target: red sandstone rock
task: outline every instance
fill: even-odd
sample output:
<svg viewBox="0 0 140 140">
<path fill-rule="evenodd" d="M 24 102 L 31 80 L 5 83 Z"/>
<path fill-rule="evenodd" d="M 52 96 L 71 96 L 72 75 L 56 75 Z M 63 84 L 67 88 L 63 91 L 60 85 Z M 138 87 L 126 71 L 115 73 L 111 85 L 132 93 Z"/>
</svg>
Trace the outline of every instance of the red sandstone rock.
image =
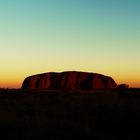
<svg viewBox="0 0 140 140">
<path fill-rule="evenodd" d="M 26 78 L 23 83 L 22 88 L 22 89 L 33 90 L 56 90 L 61 89 L 61 90 L 65 89 L 70 90 L 88 90 L 101 89 L 105 89 L 116 88 L 117 86 L 116 82 L 110 77 L 95 73 L 80 72 L 72 71 L 67 71 L 69 72 L 64 72 L 60 73 L 52 72 L 41 74 L 31 76 Z"/>
</svg>

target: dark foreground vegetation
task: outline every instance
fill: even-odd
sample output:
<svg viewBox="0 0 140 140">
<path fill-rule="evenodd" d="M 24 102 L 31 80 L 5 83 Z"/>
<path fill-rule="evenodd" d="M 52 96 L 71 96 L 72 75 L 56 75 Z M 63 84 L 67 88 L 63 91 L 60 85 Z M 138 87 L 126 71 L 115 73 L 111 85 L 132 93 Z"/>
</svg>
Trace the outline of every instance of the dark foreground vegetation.
<svg viewBox="0 0 140 140">
<path fill-rule="evenodd" d="M 60 139 L 85 139 L 110 140 L 114 140 L 123 139 L 127 140 L 132 139 L 140 139 L 140 89 L 119 89 L 115 90 L 93 91 L 46 91 L 25 91 L 18 89 L 0 89 L 0 139 L 17 139 L 21 140 L 42 139 L 53 139 L 51 140 Z"/>
</svg>

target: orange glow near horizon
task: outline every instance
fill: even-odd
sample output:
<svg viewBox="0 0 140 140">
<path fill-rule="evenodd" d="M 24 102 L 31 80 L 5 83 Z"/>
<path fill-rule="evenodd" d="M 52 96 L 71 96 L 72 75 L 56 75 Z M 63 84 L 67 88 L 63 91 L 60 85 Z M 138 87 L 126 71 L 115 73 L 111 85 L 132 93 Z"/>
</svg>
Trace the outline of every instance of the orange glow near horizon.
<svg viewBox="0 0 140 140">
<path fill-rule="evenodd" d="M 31 76 L 29 75 L 40 74 L 40 72 L 37 72 L 39 73 L 35 72 L 37 73 L 27 74 L 27 73 L 23 75 L 21 75 L 17 77 L 15 76 L 17 75 L 14 75 L 9 78 L 2 77 L 0 81 L 0 88 L 21 88 L 22 84 L 22 83 L 26 77 Z M 121 84 L 124 83 L 129 85 L 129 88 L 140 88 L 140 82 L 139 78 L 135 77 L 135 81 L 134 78 L 130 77 L 132 78 L 128 77 L 130 78 L 122 77 L 122 78 L 118 76 L 112 75 L 114 74 L 110 75 L 108 74 L 108 76 L 110 76 L 114 79 L 117 84 Z M 56 71 L 59 72 L 63 72 L 61 71 Z M 41 72 L 41 73 L 45 73 L 43 72 Z M 107 74 L 103 74 L 106 75 L 107 75 Z M 50 72 L 49 70 L 48 72 Z M 90 70 L 89 72 L 91 72 Z"/>
</svg>

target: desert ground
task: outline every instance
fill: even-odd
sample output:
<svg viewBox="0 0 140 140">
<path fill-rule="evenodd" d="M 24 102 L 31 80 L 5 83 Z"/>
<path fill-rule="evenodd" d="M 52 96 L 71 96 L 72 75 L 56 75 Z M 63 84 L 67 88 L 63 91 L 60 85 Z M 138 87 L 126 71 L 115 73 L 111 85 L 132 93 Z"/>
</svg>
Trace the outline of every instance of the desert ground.
<svg viewBox="0 0 140 140">
<path fill-rule="evenodd" d="M 92 139 L 96 139 L 103 140 L 107 139 L 114 140 L 123 139 L 127 140 L 132 139 L 140 139 L 140 89 L 134 89 L 130 88 L 128 89 L 121 89 L 86 91 L 35 91 L 29 91 L 18 89 L 0 89 L 0 138 L 16 139 L 25 140 L 38 138 L 43 139 Z"/>
</svg>

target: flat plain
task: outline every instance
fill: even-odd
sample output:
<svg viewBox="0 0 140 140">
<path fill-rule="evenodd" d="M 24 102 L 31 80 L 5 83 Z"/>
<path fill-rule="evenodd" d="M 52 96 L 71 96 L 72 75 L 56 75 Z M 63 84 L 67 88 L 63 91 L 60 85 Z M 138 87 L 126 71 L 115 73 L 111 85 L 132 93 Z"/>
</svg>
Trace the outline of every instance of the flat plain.
<svg viewBox="0 0 140 140">
<path fill-rule="evenodd" d="M 28 139 L 34 139 L 39 138 L 44 139 L 82 139 L 80 138 L 88 139 L 92 138 L 101 140 L 108 139 L 112 140 L 125 139 L 125 140 L 132 139 L 139 139 L 140 137 L 140 89 L 134 89 L 131 88 L 127 89 L 118 89 L 106 90 L 84 91 L 27 91 L 19 89 L 0 89 L 0 138 Z"/>
</svg>

